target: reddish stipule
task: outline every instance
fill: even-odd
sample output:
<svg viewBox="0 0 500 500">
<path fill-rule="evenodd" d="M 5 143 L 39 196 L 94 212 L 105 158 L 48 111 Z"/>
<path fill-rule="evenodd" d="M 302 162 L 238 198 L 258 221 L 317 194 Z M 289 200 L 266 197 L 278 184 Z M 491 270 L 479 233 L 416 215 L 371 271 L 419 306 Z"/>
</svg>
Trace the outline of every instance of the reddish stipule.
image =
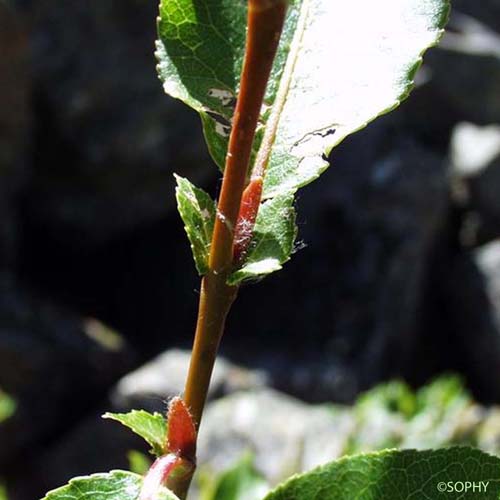
<svg viewBox="0 0 500 500">
<path fill-rule="evenodd" d="M 233 261 L 239 264 L 244 257 L 252 238 L 253 231 L 259 208 L 262 195 L 263 181 L 263 177 L 259 176 L 252 179 L 243 192 L 240 208 L 234 235 L 233 252 Z"/>
</svg>

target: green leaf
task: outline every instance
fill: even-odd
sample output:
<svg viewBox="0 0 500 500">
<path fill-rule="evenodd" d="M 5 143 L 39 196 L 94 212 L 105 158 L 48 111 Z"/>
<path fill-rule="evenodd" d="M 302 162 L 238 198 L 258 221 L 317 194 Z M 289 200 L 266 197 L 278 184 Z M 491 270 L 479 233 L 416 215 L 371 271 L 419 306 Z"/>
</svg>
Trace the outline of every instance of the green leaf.
<svg viewBox="0 0 500 500">
<path fill-rule="evenodd" d="M 291 0 L 289 9 L 264 101 L 252 153 L 254 159 L 265 132 L 269 132 L 273 146 L 264 183 L 264 199 L 290 194 L 318 177 L 329 165 L 326 159 L 333 147 L 377 117 L 395 108 L 410 92 L 415 74 L 421 63 L 423 52 L 439 40 L 449 13 L 449 0 Z M 240 0 L 161 0 L 159 13 L 157 51 L 158 71 L 166 93 L 181 100 L 200 113 L 209 151 L 218 165 L 223 169 L 242 65 L 245 42 L 247 2 Z M 268 256 L 247 262 L 241 273 L 233 275 L 232 282 L 251 277 L 259 277 L 281 268 L 281 264 L 290 257 L 268 252 Z M 186 225 L 200 274 L 206 273 L 206 256 L 207 242 L 201 229 L 192 229 L 200 223 L 199 211 L 191 208 L 188 212 L 197 213 L 196 221 Z M 269 225 L 276 226 L 279 221 L 269 220 Z M 273 130 L 265 130 L 275 124 Z"/>
<path fill-rule="evenodd" d="M 410 450 L 399 451 L 393 450 L 348 457 L 318 468 L 312 471 L 292 478 L 265 497 L 266 500 L 435 500 L 451 498 L 465 500 L 497 500 L 500 492 L 500 458 L 491 456 L 478 450 L 462 447 L 437 450 L 420 451 Z"/>
<path fill-rule="evenodd" d="M 213 480 L 213 474 L 206 474 L 202 482 L 206 483 L 202 486 L 201 495 L 202 500 L 260 500 L 269 490 L 268 484 L 261 475 L 257 473 L 253 465 L 253 460 L 251 454 L 246 454 L 238 463 Z"/>
<path fill-rule="evenodd" d="M 216 211 L 216 206 L 214 202 L 207 193 L 191 184 L 188 180 L 179 176 L 175 175 L 177 183 L 176 193 L 178 210 L 185 225 L 185 229 L 191 244 L 193 255 L 197 269 L 200 275 L 204 275 L 208 270 L 208 259 L 215 219 Z"/>
<path fill-rule="evenodd" d="M 166 93 L 183 101 L 200 113 L 209 150 L 217 164 L 223 169 L 226 154 L 229 132 L 239 85 L 245 45 L 247 8 L 245 2 L 238 0 L 223 0 L 215 2 L 202 2 L 198 0 L 161 0 L 158 24 L 158 36 L 157 46 L 158 71 Z M 278 51 L 267 90 L 263 110 L 268 110 L 275 99 L 297 22 L 298 7 L 292 6 L 288 15 L 287 28 L 282 35 L 282 41 Z M 259 143 L 258 139 L 254 146 L 255 151 Z M 265 120 L 263 115 L 261 122 L 262 126 Z"/>
<path fill-rule="evenodd" d="M 103 415 L 103 418 L 114 420 L 129 428 L 135 433 L 143 438 L 153 449 L 153 453 L 158 456 L 163 454 L 166 440 L 167 426 L 166 420 L 161 414 L 156 412 L 152 414 L 142 410 L 133 410 L 128 413 L 107 413 Z"/>
<path fill-rule="evenodd" d="M 253 232 L 253 236 L 244 265 L 229 277 L 228 283 L 234 285 L 246 279 L 255 279 L 280 269 L 283 263 L 289 260 L 293 248 L 297 230 L 295 223 L 295 211 L 293 207 L 294 198 L 292 192 L 284 195 L 279 195 L 263 203 L 260 207 Z"/>
<path fill-rule="evenodd" d="M 89 476 L 72 478 L 67 485 L 52 491 L 47 494 L 43 500 L 137 500 L 142 486 L 143 478 L 135 473 L 116 470 L 108 473 L 96 474 Z M 159 492 L 155 500 L 178 500 L 177 496 L 163 487 Z"/>
<path fill-rule="evenodd" d="M 276 139 L 264 185 L 265 197 L 295 190 L 316 178 L 328 165 L 323 156 L 348 135 L 361 128 L 376 117 L 394 108 L 409 94 L 424 51 L 439 40 L 448 15 L 449 0 L 381 0 L 374 3 L 363 0 L 294 0 L 291 4 L 268 88 L 261 118 L 261 129 L 266 127 L 271 108 L 279 117 Z M 235 0 L 202 1 L 198 0 L 162 0 L 160 4 L 157 51 L 159 73 L 167 93 L 182 100 L 201 114 L 209 149 L 215 159 L 222 167 L 227 147 L 228 122 L 232 117 L 244 52 L 246 21 L 246 2 Z M 256 140 L 254 145 L 257 149 L 260 141 Z"/>
</svg>

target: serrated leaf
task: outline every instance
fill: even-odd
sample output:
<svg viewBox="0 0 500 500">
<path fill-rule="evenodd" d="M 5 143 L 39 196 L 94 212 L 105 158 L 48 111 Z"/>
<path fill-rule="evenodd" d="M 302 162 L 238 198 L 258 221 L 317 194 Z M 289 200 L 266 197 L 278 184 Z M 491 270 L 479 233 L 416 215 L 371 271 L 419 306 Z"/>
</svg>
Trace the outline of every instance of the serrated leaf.
<svg viewBox="0 0 500 500">
<path fill-rule="evenodd" d="M 476 449 L 460 447 L 456 448 L 423 451 L 407 450 L 402 451 L 392 450 L 344 458 L 301 475 L 293 477 L 266 496 L 264 500 L 353 500 L 434 500 L 456 498 L 463 500 L 498 500 L 500 491 L 500 458 L 491 456 Z"/>
<path fill-rule="evenodd" d="M 293 193 L 279 195 L 263 203 L 260 207 L 253 232 L 252 240 L 243 266 L 232 274 L 228 280 L 229 284 L 234 285 L 246 279 L 255 279 L 281 269 L 283 263 L 289 259 L 292 252 L 297 231 L 295 223 L 295 211 L 293 206 L 294 198 Z"/>
<path fill-rule="evenodd" d="M 261 129 L 266 126 L 271 107 L 279 116 L 277 134 L 264 186 L 265 197 L 295 190 L 316 178 L 328 165 L 323 156 L 348 135 L 361 128 L 376 117 L 396 107 L 409 93 L 424 50 L 438 41 L 446 21 L 449 8 L 449 0 L 381 0 L 376 2 L 364 0 L 294 0 L 291 4 L 267 92 L 261 118 Z M 159 73 L 167 93 L 182 100 L 202 114 L 206 138 L 213 157 L 222 166 L 227 148 L 228 122 L 232 116 L 244 51 L 246 20 L 246 2 L 239 0 L 200 1 L 196 0 L 161 0 L 157 49 Z M 255 140 L 254 148 L 258 148 L 260 140 Z"/>
<path fill-rule="evenodd" d="M 166 419 L 161 414 L 156 412 L 152 414 L 143 410 L 133 410 L 127 413 L 105 413 L 102 418 L 114 420 L 129 428 L 136 434 L 142 437 L 152 448 L 155 455 L 159 456 L 163 454 L 166 441 L 167 427 Z"/>
<path fill-rule="evenodd" d="M 42 500 L 137 500 L 141 491 L 143 480 L 142 476 L 129 472 L 116 470 L 106 473 L 98 474 L 82 477 L 77 477 L 70 480 L 68 484 L 48 493 Z M 178 500 L 177 496 L 163 487 L 158 493 L 155 500 Z"/>
<path fill-rule="evenodd" d="M 207 193 L 191 184 L 188 180 L 177 175 L 175 175 L 177 183 L 176 194 L 178 210 L 184 223 L 186 232 L 190 243 L 197 270 L 200 275 L 204 275 L 208 270 L 208 260 L 210 247 L 214 225 L 216 212 L 216 206 L 214 202 Z"/>
<path fill-rule="evenodd" d="M 166 93 L 183 101 L 201 114 L 204 131 L 210 153 L 218 165 L 223 169 L 231 121 L 238 91 L 245 46 L 247 6 L 245 2 L 238 0 L 229 0 L 202 2 L 198 0 L 161 0 L 158 27 L 159 39 L 156 44 L 157 49 L 158 71 Z M 291 7 L 288 17 L 287 28 L 282 35 L 282 41 L 275 60 L 265 98 L 264 111 L 268 110 L 275 98 L 284 67 L 297 20 L 297 8 Z M 259 143 L 258 138 L 254 145 L 256 150 Z M 265 121 L 263 115 L 261 125 Z"/>
</svg>

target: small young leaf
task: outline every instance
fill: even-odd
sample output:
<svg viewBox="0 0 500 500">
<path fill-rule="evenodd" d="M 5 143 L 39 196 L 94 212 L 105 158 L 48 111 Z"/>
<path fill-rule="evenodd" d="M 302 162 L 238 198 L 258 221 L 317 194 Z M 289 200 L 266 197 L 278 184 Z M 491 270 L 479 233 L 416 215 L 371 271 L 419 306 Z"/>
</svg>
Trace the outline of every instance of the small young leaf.
<svg viewBox="0 0 500 500">
<path fill-rule="evenodd" d="M 118 470 L 107 473 L 97 474 L 84 477 L 77 477 L 70 480 L 68 484 L 50 492 L 45 496 L 43 500 L 137 500 L 141 490 L 143 481 L 142 477 L 133 473 Z M 160 488 L 157 493 L 156 500 L 178 500 L 177 496 L 165 488 Z"/>
<path fill-rule="evenodd" d="M 105 418 L 117 421 L 129 428 L 135 433 L 143 438 L 153 449 L 154 454 L 158 456 L 163 455 L 167 431 L 167 424 L 165 418 L 159 413 L 152 414 L 142 410 L 133 410 L 128 413 L 107 413 L 102 416 Z"/>
<path fill-rule="evenodd" d="M 500 458 L 492 456 L 472 448 L 459 447 L 446 449 L 421 451 L 409 450 L 386 450 L 381 452 L 347 457 L 292 478 L 267 495 L 264 500 L 393 500 L 409 500 L 459 498 L 463 500 L 497 500 L 500 492 Z"/>
<path fill-rule="evenodd" d="M 251 243 L 243 265 L 229 277 L 228 283 L 234 285 L 246 279 L 253 279 L 262 277 L 277 270 L 281 269 L 283 263 L 289 259 L 292 252 L 297 231 L 295 223 L 295 212 L 293 206 L 294 198 L 292 192 L 284 195 L 280 195 L 264 202 L 260 207 L 254 229 Z"/>
<path fill-rule="evenodd" d="M 216 207 L 214 202 L 207 193 L 191 184 L 188 180 L 176 175 L 175 176 L 177 183 L 176 193 L 178 210 L 185 225 L 185 229 L 191 244 L 193 255 L 197 269 L 200 275 L 206 274 L 208 267 L 208 259 L 215 219 L 216 211 Z"/>
</svg>

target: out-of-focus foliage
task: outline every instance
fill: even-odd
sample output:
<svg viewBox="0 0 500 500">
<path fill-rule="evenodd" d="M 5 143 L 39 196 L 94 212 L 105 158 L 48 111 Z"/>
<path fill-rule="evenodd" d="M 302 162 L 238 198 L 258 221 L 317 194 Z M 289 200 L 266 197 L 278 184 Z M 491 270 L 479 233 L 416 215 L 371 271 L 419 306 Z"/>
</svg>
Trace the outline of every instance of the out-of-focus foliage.
<svg viewBox="0 0 500 500">
<path fill-rule="evenodd" d="M 16 404 L 14 399 L 1 390 L 0 391 L 0 423 L 8 418 L 14 414 L 16 408 Z M 3 500 L 1 496 L 0 494 L 0 500 Z"/>
<path fill-rule="evenodd" d="M 352 410 L 356 423 L 356 430 L 345 453 L 354 453 L 395 447 L 402 448 L 432 448 L 454 444 L 463 444 L 478 445 L 476 434 L 478 430 L 474 424 L 479 425 L 478 416 L 478 409 L 459 378 L 452 376 L 443 376 L 416 392 L 412 391 L 405 383 L 397 381 L 379 386 L 361 396 Z"/>
<path fill-rule="evenodd" d="M 130 450 L 127 455 L 127 457 L 129 464 L 129 468 L 131 472 L 142 475 L 146 474 L 152 464 L 152 462 L 148 456 L 141 452 L 136 450 Z"/>
<path fill-rule="evenodd" d="M 0 390 L 0 423 L 9 418 L 15 411 L 16 405 L 14 400 L 9 396 L 5 393 Z M 8 500 L 7 491 L 5 486 L 0 482 L 0 500 Z"/>
<path fill-rule="evenodd" d="M 379 386 L 361 396 L 352 410 L 357 424 L 355 433 L 351 438 L 347 454 L 393 447 L 422 449 L 439 447 L 451 444 L 467 444 L 479 446 L 476 434 L 477 430 L 473 424 L 477 418 L 478 409 L 460 379 L 454 376 L 442 376 L 414 393 L 404 382 L 395 381 Z"/>
<path fill-rule="evenodd" d="M 383 450 L 387 448 L 422 449 L 447 447 L 453 445 L 469 445 L 500 456 L 500 409 L 496 407 L 486 408 L 476 403 L 466 388 L 461 378 L 453 375 L 444 375 L 415 391 L 402 381 L 394 381 L 382 384 L 361 395 L 352 407 L 331 404 L 332 421 L 341 414 L 351 419 L 353 424 L 341 454 L 346 455 Z M 249 456 L 246 456 L 232 468 L 217 476 L 202 467 L 199 476 L 200 500 L 251 500 L 259 498 L 256 494 L 260 483 L 262 488 L 266 487 L 266 481 L 255 470 Z M 380 455 L 380 460 L 397 459 Z"/>
<path fill-rule="evenodd" d="M 270 488 L 264 478 L 255 470 L 251 455 L 247 454 L 237 463 L 231 468 L 216 477 L 206 469 L 200 476 L 200 500 L 261 500 Z"/>
</svg>

